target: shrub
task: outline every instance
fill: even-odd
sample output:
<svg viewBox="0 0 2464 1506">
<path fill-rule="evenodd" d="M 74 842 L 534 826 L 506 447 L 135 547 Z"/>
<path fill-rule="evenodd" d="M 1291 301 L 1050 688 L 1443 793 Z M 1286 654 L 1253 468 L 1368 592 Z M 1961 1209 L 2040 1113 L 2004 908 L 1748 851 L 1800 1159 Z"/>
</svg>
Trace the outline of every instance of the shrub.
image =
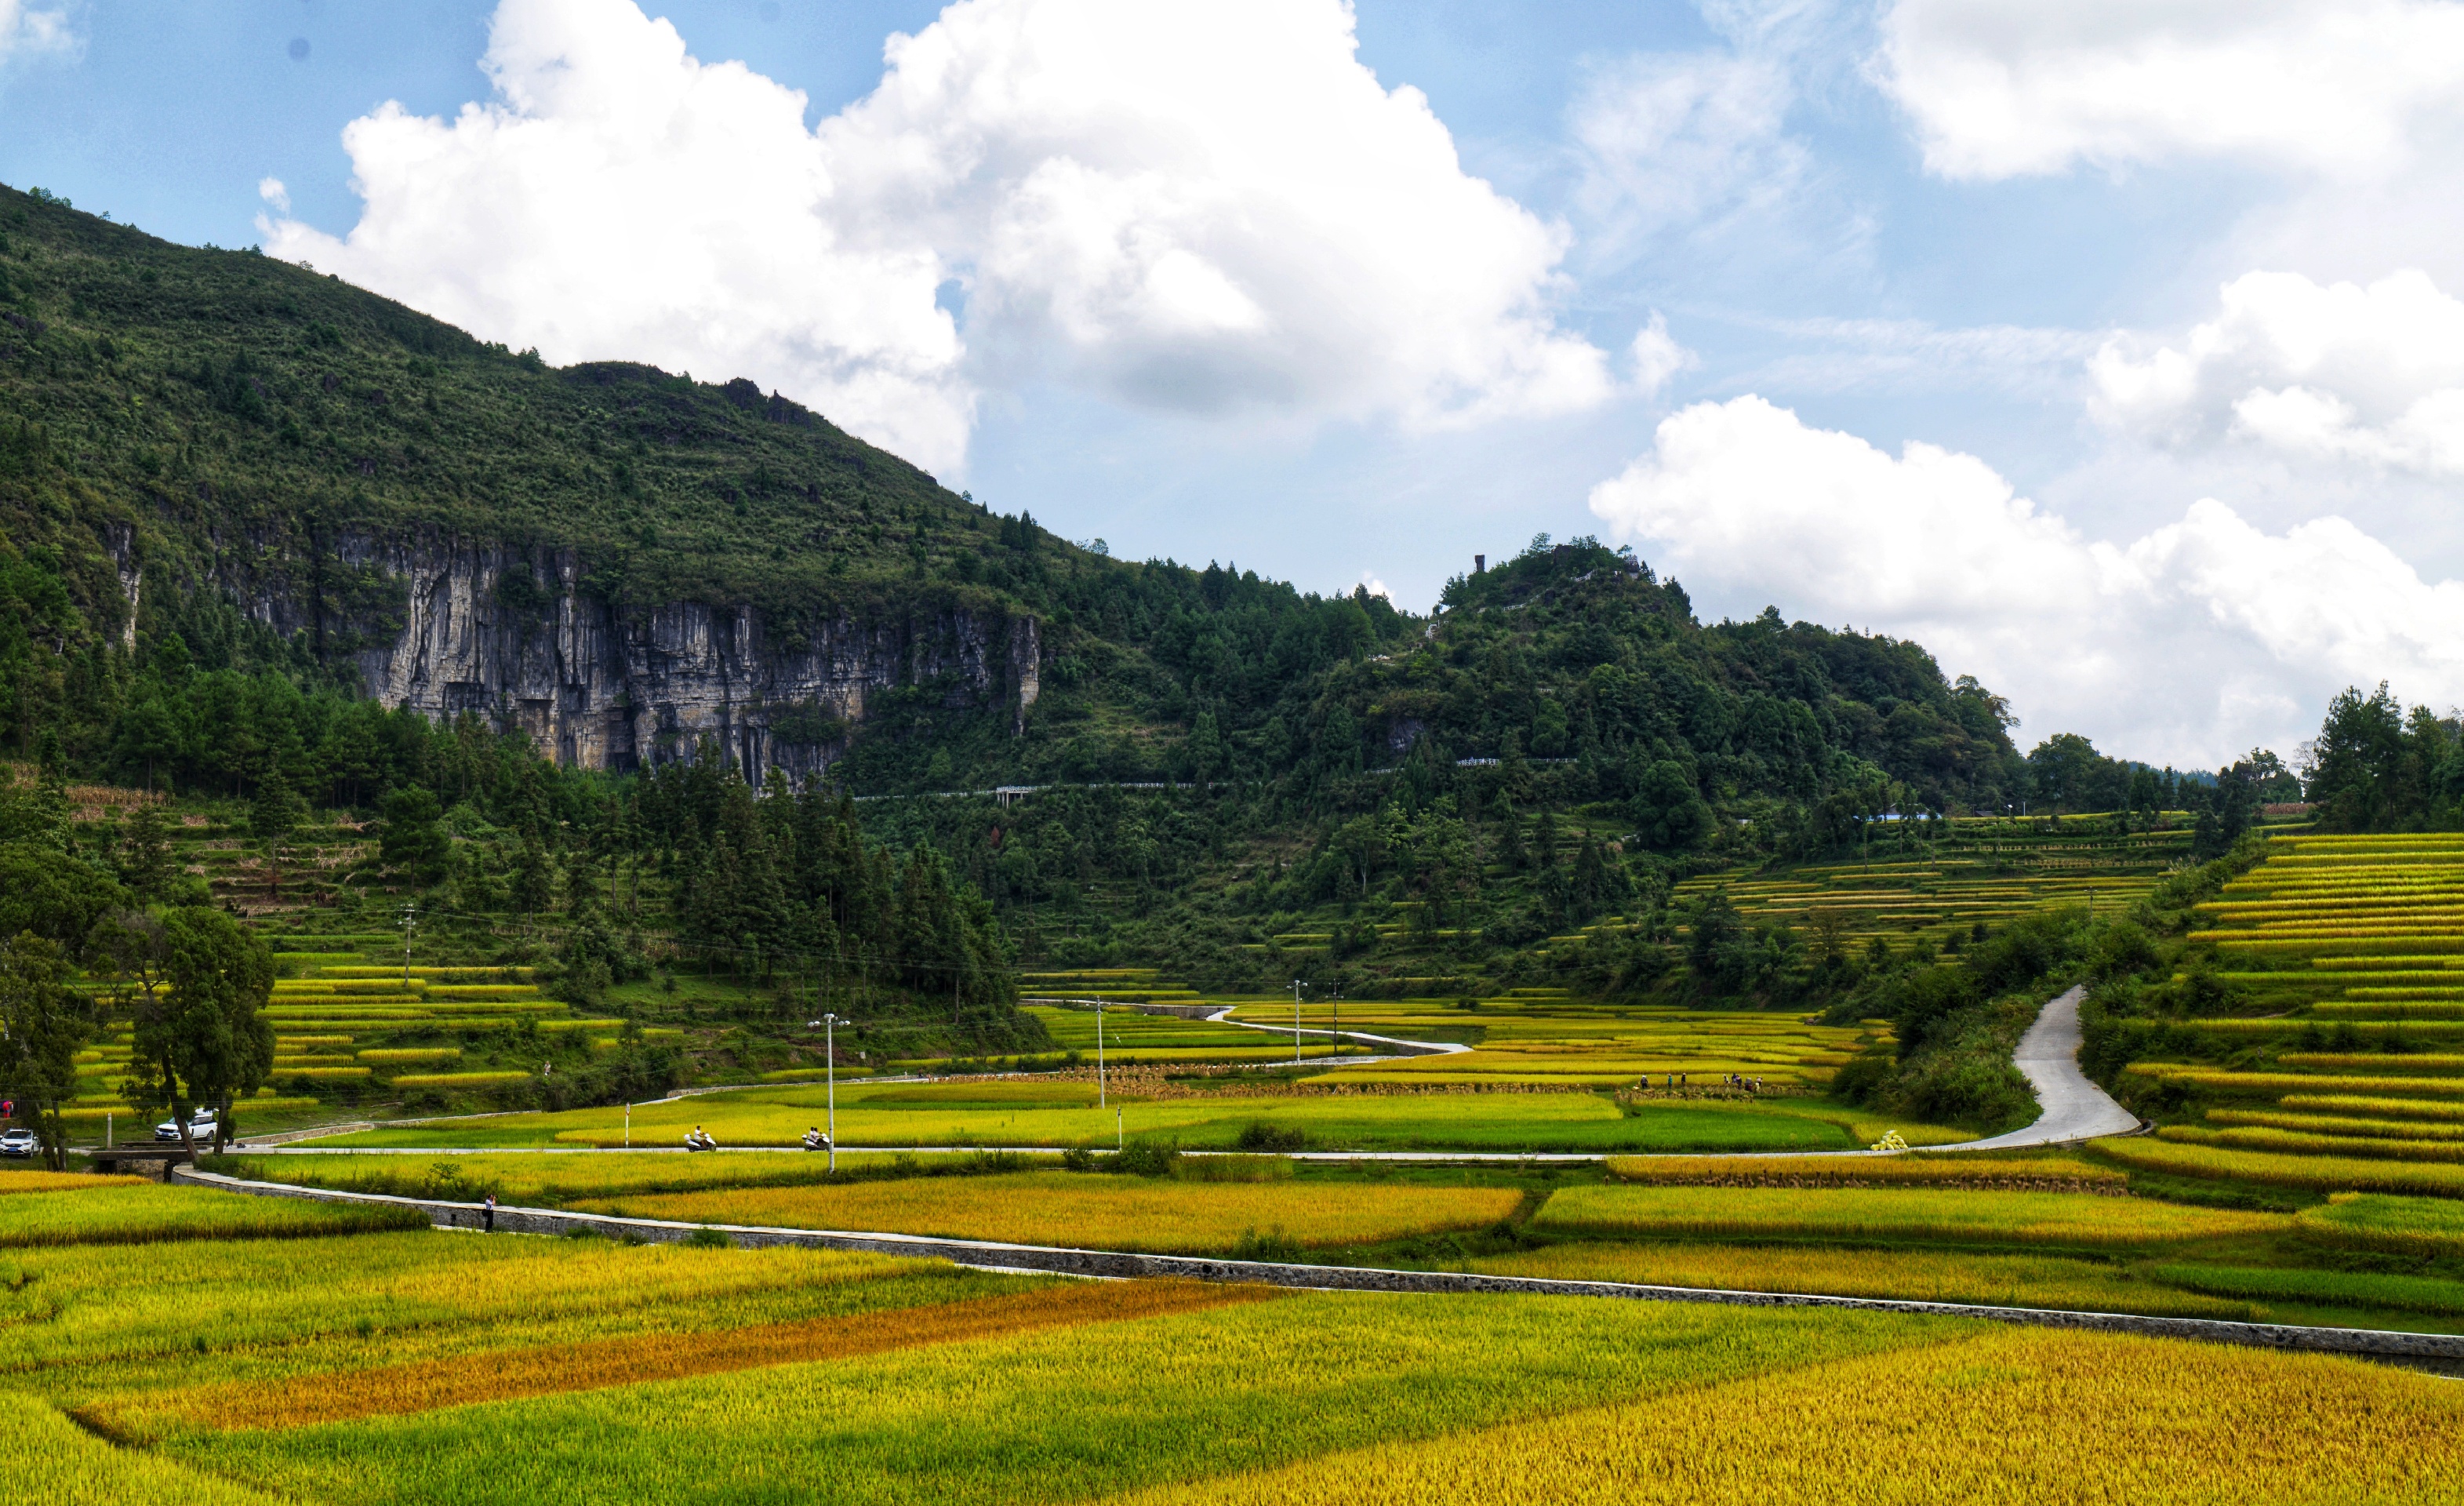
<svg viewBox="0 0 2464 1506">
<path fill-rule="evenodd" d="M 1179 1157 L 1177 1148 L 1141 1141 L 1104 1160 L 1105 1169 L 1113 1173 L 1156 1178 L 1171 1175 Z"/>
<path fill-rule="evenodd" d="M 1302 1149 L 1309 1141 L 1306 1133 L 1298 1127 L 1277 1125 L 1265 1120 L 1254 1120 L 1243 1129 L 1235 1142 L 1238 1149 L 1252 1152 L 1293 1152 Z"/>
</svg>

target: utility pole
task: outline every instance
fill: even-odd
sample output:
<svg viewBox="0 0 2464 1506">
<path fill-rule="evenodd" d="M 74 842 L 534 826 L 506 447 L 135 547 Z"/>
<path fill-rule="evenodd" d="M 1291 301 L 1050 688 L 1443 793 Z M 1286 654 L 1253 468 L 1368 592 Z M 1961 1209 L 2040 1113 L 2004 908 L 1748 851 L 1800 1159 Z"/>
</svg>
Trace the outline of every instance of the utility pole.
<svg viewBox="0 0 2464 1506">
<path fill-rule="evenodd" d="M 411 983 L 410 974 L 412 939 L 416 929 L 416 905 L 414 901 L 405 903 L 400 912 L 400 921 L 405 937 L 404 973 L 403 982 L 405 990 L 408 991 Z"/>
<path fill-rule="evenodd" d="M 1300 990 L 1301 986 L 1300 980 L 1294 979 L 1293 984 L 1295 1051 L 1294 1059 L 1297 1068 L 1302 1062 L 1302 1048 Z"/>
<path fill-rule="evenodd" d="M 1104 1035 L 1103 1029 L 1103 999 L 1097 998 L 1095 1002 L 1098 1024 L 1098 1060 L 1099 1110 L 1107 1105 Z"/>
<path fill-rule="evenodd" d="M 833 1175 L 835 1170 L 835 1071 L 834 1028 L 837 1023 L 852 1023 L 833 1013 L 825 1013 L 820 1019 L 809 1023 L 823 1026 L 825 1030 L 825 1060 L 827 1126 L 826 1141 L 828 1151 L 827 1170 Z"/>
</svg>

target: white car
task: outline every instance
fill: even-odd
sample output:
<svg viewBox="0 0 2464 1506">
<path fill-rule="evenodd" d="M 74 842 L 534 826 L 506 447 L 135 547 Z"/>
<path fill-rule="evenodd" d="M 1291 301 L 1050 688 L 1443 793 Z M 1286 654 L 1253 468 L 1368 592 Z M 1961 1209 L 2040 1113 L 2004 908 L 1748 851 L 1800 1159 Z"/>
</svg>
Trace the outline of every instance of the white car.
<svg viewBox="0 0 2464 1506">
<path fill-rule="evenodd" d="M 210 1110 L 197 1114 L 188 1126 L 188 1138 L 192 1141 L 212 1140 L 216 1130 L 216 1118 Z M 155 1141 L 176 1142 L 182 1139 L 177 1119 L 164 1121 L 156 1126 Z"/>
<path fill-rule="evenodd" d="M 0 1133 L 0 1156 L 18 1158 L 30 1158 L 37 1154 L 39 1147 L 38 1138 L 31 1128 L 17 1127 Z"/>
</svg>

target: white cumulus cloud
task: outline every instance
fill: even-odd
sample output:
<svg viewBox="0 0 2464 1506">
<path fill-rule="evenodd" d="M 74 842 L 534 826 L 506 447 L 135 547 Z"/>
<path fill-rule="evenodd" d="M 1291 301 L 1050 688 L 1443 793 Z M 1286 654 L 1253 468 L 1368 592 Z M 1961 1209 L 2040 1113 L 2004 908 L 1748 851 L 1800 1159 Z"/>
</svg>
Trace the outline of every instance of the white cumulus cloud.
<svg viewBox="0 0 2464 1506">
<path fill-rule="evenodd" d="M 934 296 L 947 273 L 928 245 L 869 235 L 832 212 L 835 184 L 824 144 L 804 126 L 805 98 L 737 63 L 701 64 L 669 22 L 648 20 L 629 0 L 509 0 L 495 11 L 483 67 L 496 89 L 494 102 L 467 104 L 452 122 L 416 116 L 391 102 L 343 131 L 365 210 L 344 238 L 283 218 L 263 227 L 269 253 L 317 265 L 511 345 L 539 347 L 552 361 L 633 358 L 722 380 L 740 375 L 784 389 L 927 466 L 955 464 L 962 454 L 974 399 L 960 376 L 957 331 Z"/>
<path fill-rule="evenodd" d="M 1656 397 L 1679 372 L 1700 365 L 1698 354 L 1679 343 L 1668 332 L 1664 315 L 1655 309 L 1647 324 L 1638 332 L 1627 352 L 1635 388 L 1646 397 Z"/>
<path fill-rule="evenodd" d="M 2402 166 L 2425 129 L 2454 121 L 2464 78 L 2464 7 L 2443 0 L 1892 0 L 1881 22 L 1882 44 L 1874 68 L 1881 86 L 1913 120 L 1928 169 L 1952 178 L 1992 179 L 2061 171 L 2079 162 L 2107 168 L 2187 156 L 2223 156 L 2333 172 L 2377 172 Z"/>
<path fill-rule="evenodd" d="M 23 0 L 0 0 L 0 63 L 16 56 L 74 51 L 78 41 L 65 8 L 30 6 Z"/>
<path fill-rule="evenodd" d="M 2388 678 L 2402 694 L 2441 704 L 2464 698 L 2464 582 L 2429 582 L 2387 547 L 2341 518 L 2323 518 L 2271 535 L 2214 499 L 2197 500 L 2178 519 L 2123 543 L 2094 541 L 2032 503 L 1981 459 L 1915 442 L 1895 456 L 1852 434 L 1808 427 L 1794 413 L 1751 395 L 1685 409 L 1660 423 L 1653 450 L 1592 491 L 1592 510 L 1709 604 L 1746 613 L 1769 600 L 1789 615 L 1890 632 L 1925 643 L 1948 674 L 1972 673 L 2013 700 L 2028 725 L 2021 744 L 2060 730 L 2084 731 L 2116 754 L 2200 766 L 2261 742 L 2291 751 L 2336 689 Z"/>
<path fill-rule="evenodd" d="M 675 30 L 625 0 L 502 0 L 483 63 L 496 94 L 447 122 L 387 105 L 344 131 L 365 210 L 341 238 L 285 219 L 267 226 L 268 246 L 555 360 L 629 357 L 776 386 L 929 467 L 961 465 L 978 394 L 989 386 L 1062 380 L 1127 403 L 1214 415 L 1251 412 L 1441 427 L 1597 405 L 1616 389 L 1605 353 L 1556 327 L 1549 312 L 1567 235 L 1462 170 L 1449 134 L 1416 89 L 1387 89 L 1356 60 L 1352 13 L 1340 0 L 1209 0 L 1161 7 L 1126 0 L 961 0 L 915 35 L 891 38 L 886 76 L 872 95 L 807 130 L 804 97 L 737 63 L 701 63 Z"/>
<path fill-rule="evenodd" d="M 2099 411 L 2107 421 L 2180 446 L 2238 438 L 2290 456 L 2357 461 L 2436 476 L 2464 476 L 2464 305 L 2419 272 L 2407 270 L 2369 283 L 2320 283 L 2299 274 L 2253 272 L 2223 286 L 2218 314 L 2174 343 L 2129 337 L 2109 341 L 2090 363 Z"/>
</svg>

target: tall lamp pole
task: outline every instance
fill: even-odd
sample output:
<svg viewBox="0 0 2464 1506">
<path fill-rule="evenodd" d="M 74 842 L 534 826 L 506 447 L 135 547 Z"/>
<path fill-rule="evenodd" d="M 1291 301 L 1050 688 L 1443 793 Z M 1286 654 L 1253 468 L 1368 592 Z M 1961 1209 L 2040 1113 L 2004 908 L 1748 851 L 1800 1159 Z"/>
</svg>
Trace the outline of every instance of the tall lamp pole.
<svg viewBox="0 0 2464 1506">
<path fill-rule="evenodd" d="M 1294 1058 L 1296 1068 L 1302 1063 L 1301 1003 L 1300 996 L 1301 982 L 1295 978 L 1292 985 L 1293 991 L 1294 1012 L 1295 1051 Z"/>
<path fill-rule="evenodd" d="M 835 1174 L 835 1071 L 834 1028 L 837 1023 L 853 1023 L 834 1013 L 825 1013 L 810 1024 L 822 1026 L 825 1030 L 825 1068 L 827 1118 L 828 1172 Z"/>
<path fill-rule="evenodd" d="M 1098 1063 L 1099 1109 L 1107 1105 L 1105 1053 L 1103 1024 L 1103 1000 L 1099 997 L 1095 1002 L 1095 1011 L 1098 1017 Z"/>
</svg>

